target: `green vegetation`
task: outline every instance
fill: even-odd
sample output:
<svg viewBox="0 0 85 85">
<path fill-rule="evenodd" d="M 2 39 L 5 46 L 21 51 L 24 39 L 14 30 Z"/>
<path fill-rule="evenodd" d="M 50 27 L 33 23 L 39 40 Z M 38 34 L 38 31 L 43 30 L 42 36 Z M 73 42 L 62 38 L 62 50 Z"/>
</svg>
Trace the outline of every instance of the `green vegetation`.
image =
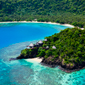
<svg viewBox="0 0 85 85">
<path fill-rule="evenodd" d="M 40 57 L 46 56 L 45 55 L 45 49 L 41 49 L 43 48 L 41 46 L 38 50 L 38 54 L 37 57 L 41 56 Z"/>
<path fill-rule="evenodd" d="M 17 56 L 18 60 L 20 57 L 21 59 L 24 58 L 29 58 L 27 57 L 31 58 L 35 57 L 37 54 L 38 50 L 35 46 L 33 49 L 25 49 L 21 51 L 21 55 L 18 57 Z"/>
<path fill-rule="evenodd" d="M 85 27 L 85 0 L 36 0 L 38 1 L 34 0 L 0 0 L 0 21 L 24 21 L 22 20 L 30 21 L 36 19 L 39 21 L 43 21 L 41 22 L 47 21 L 48 23 L 48 21 L 61 23 L 62 24 L 67 23 L 72 24 L 76 26 L 83 27 Z"/>
<path fill-rule="evenodd" d="M 24 56 L 28 56 L 30 52 L 31 48 L 30 50 L 25 49 L 21 51 L 21 54 Z"/>
<path fill-rule="evenodd" d="M 45 37 L 49 40 L 43 44 L 44 47 L 44 44 L 50 47 L 51 48 L 45 51 L 46 55 L 45 59 L 46 58 L 49 58 L 49 56 L 56 56 L 53 58 L 58 59 L 63 63 L 66 64 L 70 64 L 70 66 L 73 66 L 73 64 L 82 64 L 82 62 L 85 62 L 85 30 L 81 30 L 77 28 L 74 28 L 70 29 L 68 28 L 64 30 L 57 34 L 55 34 L 49 37 Z M 56 46 L 57 49 L 56 50 L 52 49 L 53 44 L 55 46 Z"/>
<path fill-rule="evenodd" d="M 62 64 L 60 65 L 64 65 L 68 66 L 73 67 L 77 65 L 77 66 L 82 64 L 85 63 L 85 30 L 81 30 L 77 28 L 71 28 L 73 29 L 68 28 L 64 30 L 59 33 L 55 34 L 51 36 L 45 38 L 49 41 L 43 41 L 43 43 L 42 47 L 39 47 L 36 54 L 37 54 L 36 57 L 38 56 L 39 57 L 45 57 L 43 58 L 48 60 L 46 61 L 58 62 L 58 61 Z M 31 49 L 25 49 L 24 52 L 24 54 L 22 50 L 21 54 L 27 55 L 29 54 L 28 51 L 29 50 Z M 49 49 L 45 49 L 47 45 L 48 47 L 49 45 Z M 55 46 L 56 48 L 57 49 L 53 49 L 52 46 Z"/>
</svg>

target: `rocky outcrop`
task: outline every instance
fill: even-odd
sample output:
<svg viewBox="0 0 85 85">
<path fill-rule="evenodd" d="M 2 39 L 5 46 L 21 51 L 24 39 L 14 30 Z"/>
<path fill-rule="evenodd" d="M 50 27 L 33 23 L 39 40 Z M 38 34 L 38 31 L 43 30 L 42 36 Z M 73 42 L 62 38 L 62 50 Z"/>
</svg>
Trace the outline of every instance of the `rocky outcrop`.
<svg viewBox="0 0 85 85">
<path fill-rule="evenodd" d="M 25 59 L 30 57 L 28 56 L 24 56 L 21 54 L 15 59 Z"/>
<path fill-rule="evenodd" d="M 61 61 L 60 59 L 56 58 L 54 60 L 54 56 L 50 56 L 47 58 L 43 58 L 42 63 L 41 61 L 42 64 L 50 67 L 54 67 L 59 66 L 59 70 L 60 69 L 68 73 L 71 72 L 79 70 L 85 67 L 85 62 L 83 62 L 83 63 L 78 65 L 76 62 L 76 64 L 74 63 L 64 64 L 64 60 Z"/>
<path fill-rule="evenodd" d="M 49 56 L 48 58 L 44 58 L 41 63 L 45 65 L 47 65 L 51 67 L 55 67 L 59 65 L 60 64 L 60 60 L 58 59 L 54 59 L 54 56 Z"/>
</svg>

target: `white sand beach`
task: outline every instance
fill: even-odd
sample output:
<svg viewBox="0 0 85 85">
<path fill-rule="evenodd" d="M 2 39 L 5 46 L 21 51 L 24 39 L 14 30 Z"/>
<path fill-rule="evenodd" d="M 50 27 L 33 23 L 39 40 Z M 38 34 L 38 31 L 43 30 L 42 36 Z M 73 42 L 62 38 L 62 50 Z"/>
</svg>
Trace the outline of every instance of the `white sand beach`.
<svg viewBox="0 0 85 85">
<path fill-rule="evenodd" d="M 28 59 L 23 59 L 28 62 L 33 62 L 31 63 L 35 62 L 40 63 L 41 62 L 43 58 L 32 58 Z"/>
<path fill-rule="evenodd" d="M 69 27 L 73 27 L 72 28 L 75 26 L 68 24 L 63 24 L 50 22 L 44 22 L 32 21 L 10 21 L 6 22 L 0 22 L 1 23 L 18 23 L 16 22 L 23 23 L 43 23 L 52 24 L 61 25 Z"/>
</svg>

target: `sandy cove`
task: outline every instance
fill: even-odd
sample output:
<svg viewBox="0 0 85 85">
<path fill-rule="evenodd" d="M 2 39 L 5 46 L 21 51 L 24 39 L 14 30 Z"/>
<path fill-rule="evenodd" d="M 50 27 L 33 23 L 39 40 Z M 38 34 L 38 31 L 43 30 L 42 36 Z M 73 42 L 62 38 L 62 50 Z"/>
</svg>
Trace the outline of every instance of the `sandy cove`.
<svg viewBox="0 0 85 85">
<path fill-rule="evenodd" d="M 55 23 L 51 22 L 44 22 L 32 21 L 9 21 L 7 22 L 0 22 L 1 23 L 19 23 L 17 22 L 22 23 L 41 23 L 52 24 L 65 26 L 74 28 L 75 26 L 68 24 L 63 24 L 57 23 L 53 22 Z M 77 27 L 80 28 L 78 29 L 84 30 L 84 28 Z"/>
<path fill-rule="evenodd" d="M 61 25 L 69 27 L 73 27 L 72 28 L 75 26 L 68 24 L 63 24 L 50 22 L 44 22 L 32 21 L 10 21 L 6 22 L 0 22 L 1 23 L 18 23 L 16 22 L 23 23 L 43 23 L 52 24 Z"/>
<path fill-rule="evenodd" d="M 25 61 L 35 63 L 33 62 L 41 63 L 41 62 L 43 58 L 42 58 L 36 57 L 38 58 L 34 58 L 24 59 Z"/>
</svg>

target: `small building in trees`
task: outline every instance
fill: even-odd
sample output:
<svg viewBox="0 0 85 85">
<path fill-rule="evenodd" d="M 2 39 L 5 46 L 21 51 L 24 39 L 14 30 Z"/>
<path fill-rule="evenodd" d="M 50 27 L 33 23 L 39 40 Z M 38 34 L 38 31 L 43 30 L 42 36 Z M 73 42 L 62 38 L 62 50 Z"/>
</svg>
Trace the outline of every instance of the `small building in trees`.
<svg viewBox="0 0 85 85">
<path fill-rule="evenodd" d="M 34 48 L 34 44 L 32 43 L 27 47 Z"/>
<path fill-rule="evenodd" d="M 49 46 L 46 46 L 46 49 L 49 49 Z"/>
<path fill-rule="evenodd" d="M 35 47 L 39 47 L 39 43 L 38 42 L 33 46 Z"/>
<path fill-rule="evenodd" d="M 46 41 L 47 41 L 47 39 L 43 40 Z"/>
<path fill-rule="evenodd" d="M 52 49 L 56 49 L 56 47 L 54 46 L 52 46 Z"/>
<path fill-rule="evenodd" d="M 39 46 L 43 45 L 43 42 L 41 40 L 37 43 L 39 43 Z"/>
</svg>

